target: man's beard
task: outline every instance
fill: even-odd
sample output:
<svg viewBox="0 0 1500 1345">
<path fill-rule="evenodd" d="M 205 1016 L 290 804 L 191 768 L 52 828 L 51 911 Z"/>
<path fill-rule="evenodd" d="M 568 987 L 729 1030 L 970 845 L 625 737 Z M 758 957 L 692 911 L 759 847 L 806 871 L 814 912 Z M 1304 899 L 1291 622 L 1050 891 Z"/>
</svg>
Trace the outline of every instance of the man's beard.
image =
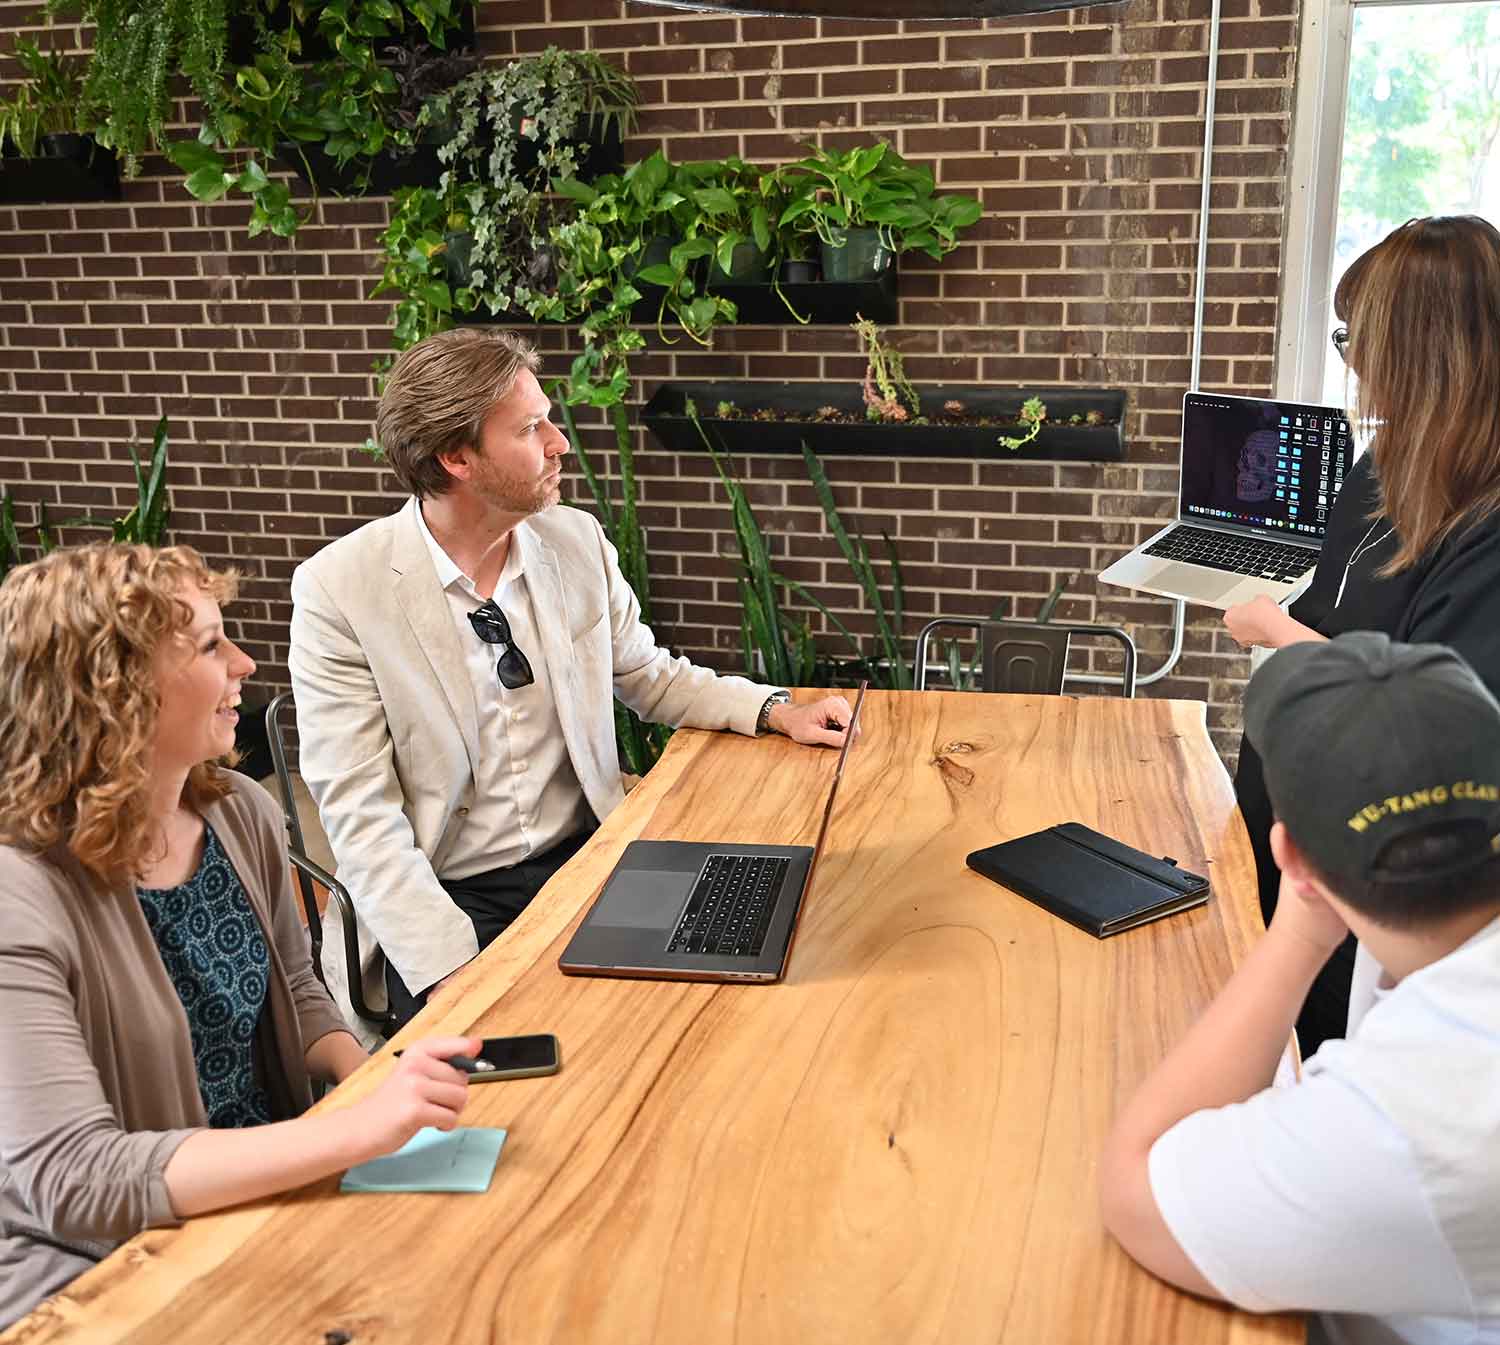
<svg viewBox="0 0 1500 1345">
<path fill-rule="evenodd" d="M 531 479 L 524 481 L 503 471 L 482 458 L 482 465 L 471 480 L 473 491 L 490 506 L 507 513 L 529 516 L 543 511 L 560 501 L 560 476 L 542 481 Z"/>
</svg>

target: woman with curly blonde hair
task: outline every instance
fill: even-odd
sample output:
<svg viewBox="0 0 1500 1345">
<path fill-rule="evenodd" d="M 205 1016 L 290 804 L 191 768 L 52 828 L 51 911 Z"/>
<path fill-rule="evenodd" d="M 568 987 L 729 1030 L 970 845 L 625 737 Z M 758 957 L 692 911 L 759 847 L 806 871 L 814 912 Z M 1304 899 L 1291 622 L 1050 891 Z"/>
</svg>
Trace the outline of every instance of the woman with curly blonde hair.
<svg viewBox="0 0 1500 1345">
<path fill-rule="evenodd" d="M 311 970 L 307 939 L 295 916 L 279 811 L 263 790 L 217 764 L 232 752 L 240 687 L 255 665 L 224 633 L 218 604 L 234 595 L 234 575 L 212 571 L 192 549 L 100 544 L 54 554 L 13 571 L 0 588 L 0 1325 L 7 1325 L 137 1231 L 307 1183 L 400 1146 L 422 1126 L 453 1127 L 466 1097 L 466 1076 L 446 1059 L 480 1048 L 472 1038 L 433 1039 L 411 1047 L 381 1089 L 345 1111 L 306 1116 L 314 1077 L 336 1083 L 367 1059 Z"/>
</svg>

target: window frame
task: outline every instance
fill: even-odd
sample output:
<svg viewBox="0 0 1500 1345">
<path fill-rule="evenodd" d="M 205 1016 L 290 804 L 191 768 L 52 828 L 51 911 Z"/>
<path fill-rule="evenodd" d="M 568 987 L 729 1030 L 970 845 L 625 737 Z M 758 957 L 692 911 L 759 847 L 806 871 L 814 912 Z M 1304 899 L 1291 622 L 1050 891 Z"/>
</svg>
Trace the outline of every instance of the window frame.
<svg viewBox="0 0 1500 1345">
<path fill-rule="evenodd" d="M 1465 0 L 1302 0 L 1287 192 L 1279 331 L 1274 372 L 1276 395 L 1282 399 L 1317 403 L 1321 401 L 1326 352 L 1336 320 L 1328 301 L 1332 274 L 1355 9 L 1460 3 Z"/>
</svg>

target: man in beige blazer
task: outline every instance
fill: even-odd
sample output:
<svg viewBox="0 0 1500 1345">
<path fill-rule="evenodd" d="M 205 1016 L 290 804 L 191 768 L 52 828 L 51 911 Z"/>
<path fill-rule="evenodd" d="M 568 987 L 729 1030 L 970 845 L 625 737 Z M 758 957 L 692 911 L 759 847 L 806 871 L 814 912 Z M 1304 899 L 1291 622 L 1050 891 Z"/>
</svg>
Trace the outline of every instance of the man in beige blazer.
<svg viewBox="0 0 1500 1345">
<path fill-rule="evenodd" d="M 367 524 L 305 561 L 294 574 L 290 662 L 300 739 L 300 763 L 358 916 L 364 994 L 371 1006 L 390 1005 L 400 1023 L 418 1010 L 431 990 L 502 931 L 623 796 L 613 717 L 615 696 L 649 722 L 754 734 L 772 729 L 809 744 L 840 745 L 852 712 L 842 696 L 793 707 L 783 691 L 700 668 L 658 647 L 598 522 L 586 512 L 556 506 L 566 438 L 549 420 L 550 402 L 536 380 L 536 353 L 515 334 L 465 329 L 441 333 L 402 354 L 391 371 L 377 417 L 377 434 L 393 471 L 412 497 L 396 514 Z M 337 910 L 330 906 L 324 971 L 336 1002 L 351 1014 Z"/>
</svg>

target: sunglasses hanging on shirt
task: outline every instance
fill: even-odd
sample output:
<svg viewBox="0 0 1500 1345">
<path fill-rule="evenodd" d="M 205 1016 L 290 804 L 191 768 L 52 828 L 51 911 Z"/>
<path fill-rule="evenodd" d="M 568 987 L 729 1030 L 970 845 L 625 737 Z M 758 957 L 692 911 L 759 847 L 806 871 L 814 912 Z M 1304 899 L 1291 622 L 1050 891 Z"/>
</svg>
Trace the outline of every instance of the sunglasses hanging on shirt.
<svg viewBox="0 0 1500 1345">
<path fill-rule="evenodd" d="M 469 621 L 477 636 L 487 644 L 504 646 L 496 665 L 496 672 L 502 686 L 508 690 L 517 690 L 532 684 L 535 680 L 533 670 L 527 658 L 513 643 L 511 629 L 503 612 L 492 599 L 487 599 L 479 608 L 468 614 Z"/>
</svg>

